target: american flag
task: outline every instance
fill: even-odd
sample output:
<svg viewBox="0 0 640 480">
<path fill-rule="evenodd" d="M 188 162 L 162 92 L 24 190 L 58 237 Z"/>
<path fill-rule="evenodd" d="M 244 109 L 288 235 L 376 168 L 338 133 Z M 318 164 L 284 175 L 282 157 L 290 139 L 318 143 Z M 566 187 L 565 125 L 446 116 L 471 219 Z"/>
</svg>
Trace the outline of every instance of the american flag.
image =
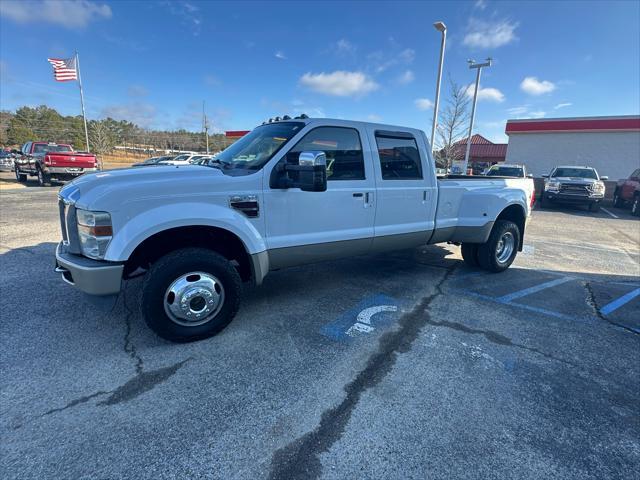
<svg viewBox="0 0 640 480">
<path fill-rule="evenodd" d="M 52 64 L 54 71 L 54 76 L 56 81 L 64 82 L 65 81 L 77 80 L 76 56 L 68 59 L 59 59 L 49 58 L 48 62 Z"/>
</svg>

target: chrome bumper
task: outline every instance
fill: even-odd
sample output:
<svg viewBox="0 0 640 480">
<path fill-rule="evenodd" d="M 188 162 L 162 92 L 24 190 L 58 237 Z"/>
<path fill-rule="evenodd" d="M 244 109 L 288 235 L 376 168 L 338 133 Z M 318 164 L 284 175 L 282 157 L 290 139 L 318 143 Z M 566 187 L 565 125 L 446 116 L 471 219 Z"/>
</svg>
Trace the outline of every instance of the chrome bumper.
<svg viewBox="0 0 640 480">
<path fill-rule="evenodd" d="M 61 241 L 56 248 L 56 266 L 55 271 L 62 274 L 63 280 L 68 283 L 75 286 L 87 294 L 102 296 L 116 294 L 120 293 L 124 264 L 94 260 L 67 252 L 64 244 Z"/>
<path fill-rule="evenodd" d="M 53 175 L 74 175 L 78 176 L 84 173 L 94 172 L 98 171 L 97 168 L 85 168 L 63 167 L 46 167 L 44 172 Z"/>
</svg>

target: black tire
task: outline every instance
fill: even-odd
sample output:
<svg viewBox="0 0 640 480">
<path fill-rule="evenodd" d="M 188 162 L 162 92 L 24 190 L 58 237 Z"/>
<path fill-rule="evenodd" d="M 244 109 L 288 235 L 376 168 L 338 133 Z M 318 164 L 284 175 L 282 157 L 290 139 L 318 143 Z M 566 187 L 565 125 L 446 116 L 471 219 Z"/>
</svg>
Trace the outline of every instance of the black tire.
<svg viewBox="0 0 640 480">
<path fill-rule="evenodd" d="M 49 186 L 50 184 L 50 180 L 49 175 L 44 172 L 43 172 L 41 168 L 37 168 L 37 177 L 39 186 L 43 187 L 45 186 Z"/>
<path fill-rule="evenodd" d="M 169 253 L 152 265 L 145 277 L 143 285 L 141 303 L 144 319 L 147 324 L 158 336 L 173 342 L 190 342 L 210 337 L 218 333 L 228 325 L 237 313 L 240 303 L 242 286 L 240 276 L 232 264 L 225 258 L 219 254 L 210 250 L 201 248 L 185 248 Z M 202 272 L 214 276 L 222 286 L 224 294 L 223 303 L 216 315 L 205 323 L 198 325 L 188 326 L 177 323 L 165 312 L 165 295 L 171 284 L 177 279 L 191 272 Z"/>
<path fill-rule="evenodd" d="M 478 244 L 467 243 L 463 243 L 461 247 L 461 253 L 464 261 L 467 266 L 474 268 L 480 267 L 479 266 L 477 255 L 478 249 Z"/>
<path fill-rule="evenodd" d="M 477 255 L 478 262 L 481 267 L 486 270 L 497 273 L 506 270 L 513 262 L 517 254 L 520 243 L 521 234 L 517 225 L 511 221 L 503 220 L 497 220 L 486 243 L 479 245 Z M 512 250 L 508 258 L 500 261 L 498 248 L 500 240 L 507 234 L 511 234 L 513 241 Z"/>
<path fill-rule="evenodd" d="M 15 167 L 15 176 L 17 181 L 23 183 L 27 181 L 27 175 L 25 174 L 20 173 L 17 167 Z"/>
<path fill-rule="evenodd" d="M 599 202 L 594 202 L 589 204 L 589 211 L 594 212 L 599 212 L 600 210 L 600 206 Z"/>
<path fill-rule="evenodd" d="M 635 195 L 632 202 L 631 209 L 631 214 L 635 216 L 640 216 L 640 195 Z"/>
<path fill-rule="evenodd" d="M 614 207 L 621 208 L 624 206 L 624 200 L 620 197 L 619 192 L 617 189 L 614 193 L 613 199 L 613 203 Z"/>
</svg>

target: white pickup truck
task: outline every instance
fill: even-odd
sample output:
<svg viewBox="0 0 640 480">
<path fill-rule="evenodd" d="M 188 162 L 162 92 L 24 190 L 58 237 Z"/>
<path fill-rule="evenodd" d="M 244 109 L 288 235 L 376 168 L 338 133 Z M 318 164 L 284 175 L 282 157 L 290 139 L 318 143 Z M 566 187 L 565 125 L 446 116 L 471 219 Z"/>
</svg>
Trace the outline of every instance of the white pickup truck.
<svg viewBox="0 0 640 480">
<path fill-rule="evenodd" d="M 56 251 L 56 268 L 67 282 L 92 295 L 119 294 L 122 281 L 145 273 L 141 302 L 146 323 L 160 336 L 171 341 L 190 341 L 215 335 L 231 321 L 240 306 L 242 282 L 261 283 L 270 270 L 338 258 L 444 242 L 460 243 L 465 262 L 497 273 L 509 267 L 522 246 L 525 227 L 534 200 L 532 179 L 496 177 L 453 177 L 437 180 L 428 142 L 423 131 L 395 126 L 340 120 L 299 118 L 260 125 L 221 153 L 206 166 L 170 166 L 147 169 L 121 169 L 84 175 L 60 189 L 59 204 L 63 239 Z"/>
</svg>

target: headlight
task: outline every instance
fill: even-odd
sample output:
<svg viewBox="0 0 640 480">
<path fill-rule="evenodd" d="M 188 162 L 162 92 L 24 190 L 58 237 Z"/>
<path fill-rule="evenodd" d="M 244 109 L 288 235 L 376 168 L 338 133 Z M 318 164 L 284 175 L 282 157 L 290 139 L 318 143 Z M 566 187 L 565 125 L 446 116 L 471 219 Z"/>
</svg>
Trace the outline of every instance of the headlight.
<svg viewBox="0 0 640 480">
<path fill-rule="evenodd" d="M 545 185 L 545 190 L 558 190 L 560 186 L 560 182 L 554 181 L 548 181 Z"/>
<path fill-rule="evenodd" d="M 595 194 L 604 194 L 605 190 L 605 186 L 603 182 L 596 182 L 591 185 L 591 191 Z"/>
<path fill-rule="evenodd" d="M 108 245 L 112 238 L 113 232 L 110 213 L 102 212 L 95 212 L 78 209 L 76 210 L 78 231 L 82 252 L 85 256 L 96 259 L 103 259 Z"/>
</svg>

